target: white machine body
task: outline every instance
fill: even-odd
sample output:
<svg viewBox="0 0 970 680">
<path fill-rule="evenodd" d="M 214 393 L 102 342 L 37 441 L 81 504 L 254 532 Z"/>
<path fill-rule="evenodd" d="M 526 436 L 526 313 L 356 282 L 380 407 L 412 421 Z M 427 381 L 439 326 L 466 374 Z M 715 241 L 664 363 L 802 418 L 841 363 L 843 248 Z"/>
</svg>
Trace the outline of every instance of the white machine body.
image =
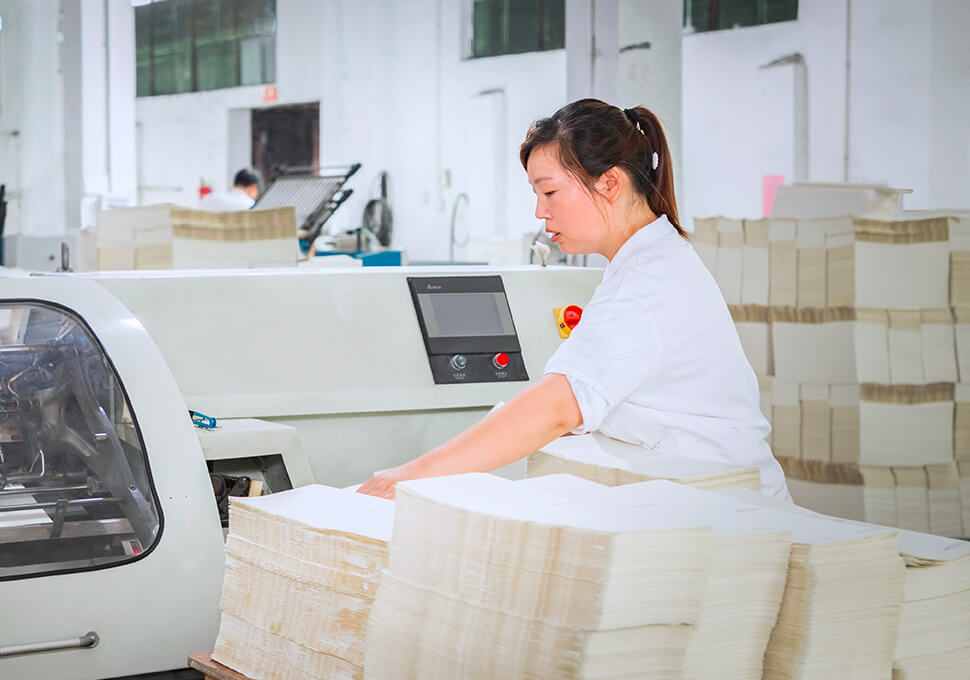
<svg viewBox="0 0 970 680">
<path fill-rule="evenodd" d="M 280 455 L 284 474 L 266 479 L 270 491 L 313 483 L 343 486 L 363 481 L 377 470 L 401 463 L 445 441 L 541 377 L 544 364 L 561 342 L 552 309 L 572 304 L 585 305 L 602 276 L 601 269 L 438 267 L 329 270 L 107 272 L 0 278 L 0 358 L 53 351 L 47 346 L 17 346 L 16 333 L 4 335 L 4 311 L 32 306 L 63 311 L 87 327 L 120 385 L 103 410 L 114 417 L 126 460 L 138 467 L 138 440 L 142 441 L 150 485 L 140 481 L 160 517 L 150 546 L 132 543 L 136 521 L 125 522 L 126 508 L 139 507 L 109 484 L 90 479 L 82 497 L 99 488 L 109 509 L 86 515 L 63 525 L 81 534 L 96 526 L 121 526 L 106 546 L 139 546 L 137 554 L 30 569 L 29 564 L 4 570 L 3 548 L 17 540 L 15 513 L 1 511 L 6 500 L 0 487 L 0 590 L 7 615 L 0 616 L 0 676 L 6 680 L 42 677 L 99 679 L 184 667 L 188 653 L 212 648 L 217 633 L 223 562 L 223 539 L 206 463 L 256 469 L 247 459 Z M 46 358 L 0 393 L 0 403 L 15 403 L 29 387 L 51 396 L 52 364 Z M 31 528 L 31 537 L 63 522 L 64 512 L 27 482 L 7 488 L 16 498 L 36 500 L 46 522 Z M 77 638 L 96 632 L 98 645 L 38 653 L 24 652 L 24 645 Z M 475 375 L 441 349 L 469 347 L 494 362 Z M 462 298 L 457 292 L 437 306 L 414 293 L 439 280 L 478 297 Z M 75 428 L 99 451 L 115 440 L 90 418 Z M 188 408 L 223 421 L 213 432 L 202 433 L 190 423 Z M 517 342 L 511 342 L 501 296 L 492 289 L 496 276 L 500 281 Z M 505 331 L 491 333 L 492 302 L 493 295 Z M 5 413 L 0 409 L 0 451 L 22 450 L 4 444 Z M 518 359 L 529 380 L 508 371 Z M 433 375 L 431 365 L 447 360 L 446 367 Z M 443 370 L 452 384 L 435 384 Z M 60 540 L 68 528 L 51 530 Z M 33 546 L 42 554 L 46 542 Z"/>
</svg>

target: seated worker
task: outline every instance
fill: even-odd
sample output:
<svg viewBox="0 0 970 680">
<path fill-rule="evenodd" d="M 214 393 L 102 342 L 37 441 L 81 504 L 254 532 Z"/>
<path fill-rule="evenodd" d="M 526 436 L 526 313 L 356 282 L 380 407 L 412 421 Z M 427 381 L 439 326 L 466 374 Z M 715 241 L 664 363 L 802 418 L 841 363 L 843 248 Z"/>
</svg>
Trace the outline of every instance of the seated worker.
<svg viewBox="0 0 970 680">
<path fill-rule="evenodd" d="M 765 439 L 771 428 L 760 410 L 757 379 L 743 351 L 733 320 L 716 282 L 694 250 L 677 216 L 671 157 L 658 117 L 644 107 L 621 109 L 591 98 L 571 103 L 530 127 L 519 156 L 537 199 L 535 218 L 545 220 L 545 229 L 566 254 L 600 253 L 609 260 L 601 283 L 586 306 L 580 322 L 547 363 L 543 379 L 449 441 L 411 461 L 377 475 L 360 487 L 359 492 L 392 498 L 397 481 L 476 471 L 489 471 L 518 460 L 564 434 L 594 431 L 644 447 L 644 457 L 654 451 L 761 469 L 762 493 L 790 501 L 784 474 Z"/>
<path fill-rule="evenodd" d="M 199 209 L 218 212 L 225 211 L 240 211 L 252 208 L 260 192 L 260 179 L 256 171 L 248 169 L 241 169 L 235 175 L 232 188 L 228 191 L 210 193 L 203 197 L 199 204 Z"/>
</svg>

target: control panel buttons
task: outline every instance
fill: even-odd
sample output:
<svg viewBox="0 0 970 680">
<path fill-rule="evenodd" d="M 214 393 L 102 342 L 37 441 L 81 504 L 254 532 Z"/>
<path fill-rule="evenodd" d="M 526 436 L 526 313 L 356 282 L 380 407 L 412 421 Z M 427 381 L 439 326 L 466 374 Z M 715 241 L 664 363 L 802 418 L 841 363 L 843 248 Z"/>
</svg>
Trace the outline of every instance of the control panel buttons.
<svg viewBox="0 0 970 680">
<path fill-rule="evenodd" d="M 467 366 L 467 358 L 461 354 L 457 354 L 452 356 L 449 363 L 451 367 L 454 371 L 463 371 Z"/>
<path fill-rule="evenodd" d="M 500 352 L 493 356 L 492 361 L 493 366 L 498 369 L 503 369 L 507 368 L 510 362 L 509 356 L 505 352 Z"/>
</svg>

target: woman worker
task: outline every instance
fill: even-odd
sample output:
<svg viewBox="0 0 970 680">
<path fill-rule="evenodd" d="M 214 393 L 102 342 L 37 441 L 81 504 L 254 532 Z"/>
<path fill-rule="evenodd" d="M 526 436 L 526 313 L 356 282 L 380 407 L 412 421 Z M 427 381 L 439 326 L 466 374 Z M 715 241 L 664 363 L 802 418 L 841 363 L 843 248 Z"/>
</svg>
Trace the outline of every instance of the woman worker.
<svg viewBox="0 0 970 680">
<path fill-rule="evenodd" d="M 760 411 L 757 380 L 744 354 L 733 322 L 716 282 L 692 248 L 677 216 L 670 152 L 658 118 L 646 108 L 621 109 L 591 98 L 569 104 L 530 127 L 519 154 L 537 199 L 535 215 L 565 254 L 600 253 L 610 261 L 579 323 L 545 366 L 544 378 L 455 438 L 411 461 L 373 477 L 359 489 L 363 493 L 393 498 L 395 484 L 402 480 L 493 469 L 514 462 L 564 434 L 594 431 L 656 451 L 760 468 L 763 494 L 789 499 L 784 476 L 765 439 L 771 428 Z"/>
</svg>

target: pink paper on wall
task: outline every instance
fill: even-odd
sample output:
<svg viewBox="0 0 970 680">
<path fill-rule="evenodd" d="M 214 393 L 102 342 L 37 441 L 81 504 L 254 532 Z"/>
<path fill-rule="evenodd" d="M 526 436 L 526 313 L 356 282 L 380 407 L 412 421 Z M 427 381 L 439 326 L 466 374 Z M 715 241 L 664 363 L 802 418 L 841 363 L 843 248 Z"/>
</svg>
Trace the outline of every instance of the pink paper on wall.
<svg viewBox="0 0 970 680">
<path fill-rule="evenodd" d="M 774 201 L 777 189 L 777 187 L 785 183 L 785 179 L 783 175 L 763 175 L 762 198 L 762 216 L 767 217 L 771 216 Z"/>
</svg>

